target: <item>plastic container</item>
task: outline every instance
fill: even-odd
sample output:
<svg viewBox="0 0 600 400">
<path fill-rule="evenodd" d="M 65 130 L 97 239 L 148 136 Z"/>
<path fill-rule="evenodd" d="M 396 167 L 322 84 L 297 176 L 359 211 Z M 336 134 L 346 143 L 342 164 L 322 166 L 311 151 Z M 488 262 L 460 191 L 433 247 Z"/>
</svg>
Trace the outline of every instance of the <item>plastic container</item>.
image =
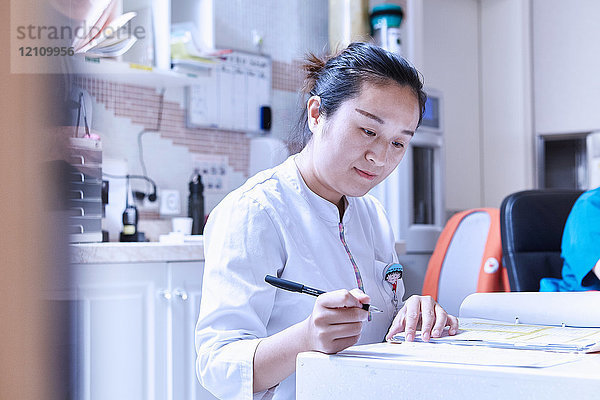
<svg viewBox="0 0 600 400">
<path fill-rule="evenodd" d="M 397 54 L 402 55 L 401 29 L 400 28 L 404 15 L 402 7 L 395 4 L 381 4 L 373 8 L 370 16 L 371 28 L 371 32 L 376 44 L 388 50 Z"/>
</svg>

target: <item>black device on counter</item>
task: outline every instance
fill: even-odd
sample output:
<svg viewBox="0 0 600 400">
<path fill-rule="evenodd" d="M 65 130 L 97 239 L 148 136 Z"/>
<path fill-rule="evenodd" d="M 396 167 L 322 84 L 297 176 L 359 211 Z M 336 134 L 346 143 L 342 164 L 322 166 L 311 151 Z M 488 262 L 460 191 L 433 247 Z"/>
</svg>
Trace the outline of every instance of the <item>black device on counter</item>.
<svg viewBox="0 0 600 400">
<path fill-rule="evenodd" d="M 141 242 L 145 241 L 145 234 L 137 230 L 138 218 L 138 212 L 137 208 L 133 205 L 127 205 L 122 215 L 123 230 L 120 234 L 120 242 Z"/>
<path fill-rule="evenodd" d="M 130 177 L 128 174 L 126 177 L 127 181 L 126 190 L 126 206 L 124 211 L 122 215 L 123 229 L 120 235 L 120 242 L 141 242 L 145 241 L 145 235 L 143 232 L 139 232 L 137 228 L 138 222 L 139 217 L 137 207 L 133 204 L 129 204 L 129 181 Z"/>
<path fill-rule="evenodd" d="M 204 187 L 202 182 L 202 178 L 200 174 L 195 174 L 189 184 L 188 214 L 188 216 L 192 218 L 193 222 L 192 227 L 192 235 L 199 235 L 203 233 L 205 219 L 204 208 L 204 200 L 203 193 Z"/>
</svg>

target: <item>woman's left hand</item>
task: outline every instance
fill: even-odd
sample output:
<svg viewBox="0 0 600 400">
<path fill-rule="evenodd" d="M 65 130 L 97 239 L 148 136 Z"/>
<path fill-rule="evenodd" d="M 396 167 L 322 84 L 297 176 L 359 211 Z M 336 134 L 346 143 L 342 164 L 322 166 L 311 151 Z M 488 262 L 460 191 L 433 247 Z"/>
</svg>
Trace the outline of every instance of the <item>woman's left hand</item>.
<svg viewBox="0 0 600 400">
<path fill-rule="evenodd" d="M 406 334 L 405 337 L 406 341 L 413 341 L 415 337 L 415 333 L 420 323 L 421 331 L 421 336 L 424 342 L 428 342 L 432 336 L 435 338 L 440 337 L 444 328 L 449 325 L 449 335 L 455 335 L 458 331 L 458 319 L 454 316 L 447 314 L 445 310 L 430 296 L 423 296 L 413 295 L 407 300 L 402 308 L 396 316 L 386 336 L 386 340 L 390 340 L 394 335 L 405 330 Z"/>
</svg>

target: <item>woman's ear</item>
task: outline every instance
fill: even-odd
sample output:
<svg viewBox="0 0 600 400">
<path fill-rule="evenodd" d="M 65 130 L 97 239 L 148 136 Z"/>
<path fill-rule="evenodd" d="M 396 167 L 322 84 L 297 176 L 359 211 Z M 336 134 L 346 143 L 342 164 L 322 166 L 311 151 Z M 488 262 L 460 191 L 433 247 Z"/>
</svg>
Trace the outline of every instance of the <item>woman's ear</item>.
<svg viewBox="0 0 600 400">
<path fill-rule="evenodd" d="M 321 116 L 320 111 L 321 100 L 319 96 L 313 96 L 308 99 L 307 104 L 307 108 L 308 126 L 311 132 L 315 133 L 319 128 L 322 123 L 323 119 Z"/>
</svg>

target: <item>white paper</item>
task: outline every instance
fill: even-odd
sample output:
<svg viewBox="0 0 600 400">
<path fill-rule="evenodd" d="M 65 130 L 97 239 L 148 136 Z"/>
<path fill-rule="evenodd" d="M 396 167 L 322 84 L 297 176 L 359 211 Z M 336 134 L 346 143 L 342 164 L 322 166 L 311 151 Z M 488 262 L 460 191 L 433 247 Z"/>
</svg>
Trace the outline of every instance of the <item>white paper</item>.
<svg viewBox="0 0 600 400">
<path fill-rule="evenodd" d="M 218 127 L 217 88 L 217 81 L 215 77 L 216 71 L 212 70 L 210 75 L 206 76 L 199 76 L 196 80 L 195 84 L 188 87 L 188 108 L 187 112 L 188 122 L 189 126 L 203 126 Z"/>
<path fill-rule="evenodd" d="M 219 118 L 218 127 L 224 129 L 232 129 L 234 125 L 234 103 L 233 98 L 235 94 L 235 71 L 231 68 L 226 66 L 222 66 L 219 71 L 219 89 L 218 106 Z"/>
</svg>

